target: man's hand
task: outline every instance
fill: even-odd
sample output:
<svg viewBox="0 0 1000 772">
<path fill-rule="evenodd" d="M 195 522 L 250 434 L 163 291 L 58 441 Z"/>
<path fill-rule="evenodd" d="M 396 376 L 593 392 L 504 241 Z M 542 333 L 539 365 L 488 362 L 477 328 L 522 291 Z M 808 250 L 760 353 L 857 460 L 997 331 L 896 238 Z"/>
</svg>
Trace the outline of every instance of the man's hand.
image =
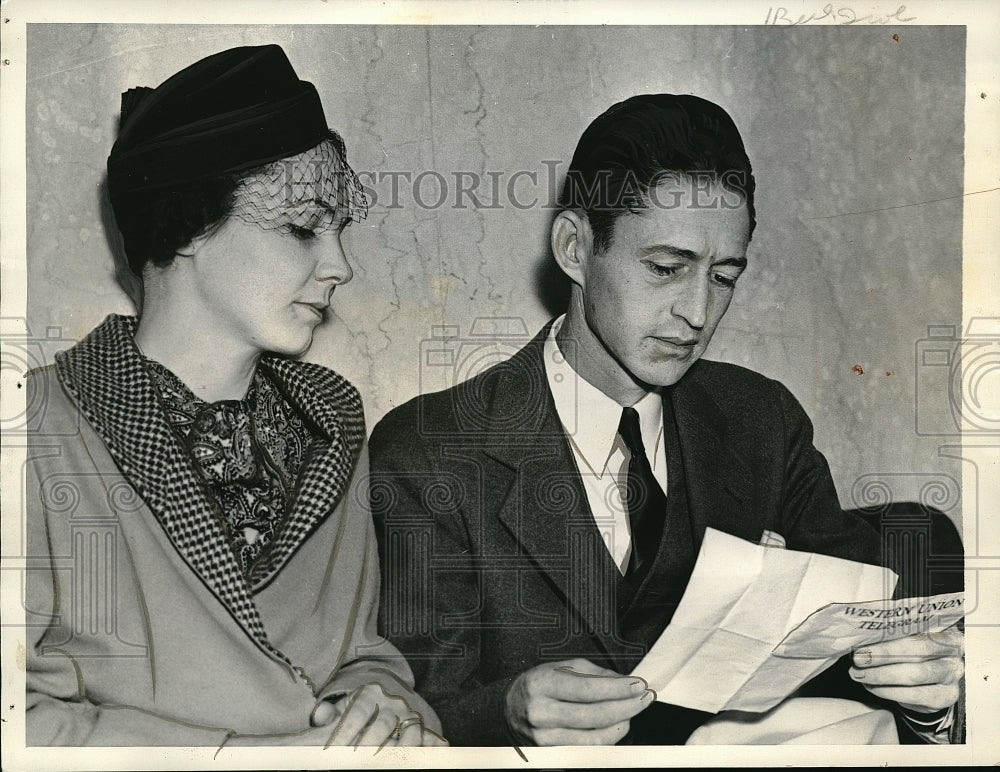
<svg viewBox="0 0 1000 772">
<path fill-rule="evenodd" d="M 957 701 L 959 694 L 959 684 L 964 674 L 964 635 L 954 626 L 941 632 L 917 635 L 867 646 L 853 653 L 853 666 L 850 671 L 851 677 L 877 696 L 897 702 L 903 708 L 920 713 L 929 713 L 947 708 Z"/>
<path fill-rule="evenodd" d="M 387 692 L 380 684 L 370 683 L 356 689 L 335 702 L 324 700 L 317 703 L 310 720 L 314 727 L 322 727 L 328 730 L 325 745 L 380 746 L 444 746 L 448 744 L 446 740 L 424 726 L 422 716 L 411 708 L 404 698 Z"/>
<path fill-rule="evenodd" d="M 581 658 L 568 661 L 541 665 L 524 672 L 513 681 L 506 694 L 506 716 L 508 724 L 517 738 L 534 745 L 614 745 L 628 732 L 630 719 L 653 703 L 655 695 L 641 678 L 620 675 Z"/>
</svg>

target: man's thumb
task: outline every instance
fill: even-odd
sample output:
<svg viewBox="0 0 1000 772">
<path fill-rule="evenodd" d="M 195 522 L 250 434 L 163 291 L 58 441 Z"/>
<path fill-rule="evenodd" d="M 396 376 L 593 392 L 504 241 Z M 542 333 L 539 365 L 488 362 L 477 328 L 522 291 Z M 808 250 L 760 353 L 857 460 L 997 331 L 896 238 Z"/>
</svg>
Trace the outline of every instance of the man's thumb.
<svg viewBox="0 0 1000 772">
<path fill-rule="evenodd" d="M 321 700 L 315 706 L 310 717 L 310 722 L 312 726 L 326 726 L 333 722 L 338 713 L 336 706 L 331 702 L 327 700 Z"/>
</svg>

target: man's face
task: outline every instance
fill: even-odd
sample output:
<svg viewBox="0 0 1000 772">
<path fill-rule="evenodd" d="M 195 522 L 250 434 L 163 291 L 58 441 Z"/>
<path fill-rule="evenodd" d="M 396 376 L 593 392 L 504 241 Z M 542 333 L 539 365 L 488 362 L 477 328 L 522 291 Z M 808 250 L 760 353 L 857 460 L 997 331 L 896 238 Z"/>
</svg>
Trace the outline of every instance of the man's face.
<svg viewBox="0 0 1000 772">
<path fill-rule="evenodd" d="M 749 217 L 745 203 L 733 209 L 739 197 L 715 184 L 696 192 L 686 177 L 662 184 L 650 195 L 651 205 L 639 214 L 624 214 L 616 220 L 612 241 L 606 253 L 589 255 L 580 276 L 587 327 L 609 356 L 636 381 L 653 386 L 667 386 L 676 383 L 703 353 L 729 305 L 736 282 L 746 264 L 746 254 L 749 238 Z"/>
</svg>

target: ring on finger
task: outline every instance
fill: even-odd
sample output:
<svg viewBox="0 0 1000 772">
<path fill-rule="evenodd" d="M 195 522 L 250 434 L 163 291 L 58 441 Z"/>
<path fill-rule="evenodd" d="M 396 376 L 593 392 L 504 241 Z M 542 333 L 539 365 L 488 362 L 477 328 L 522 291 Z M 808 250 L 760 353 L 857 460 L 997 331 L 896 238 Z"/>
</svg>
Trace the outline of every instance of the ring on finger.
<svg viewBox="0 0 1000 772">
<path fill-rule="evenodd" d="M 402 735 L 408 728 L 415 725 L 422 726 L 423 722 L 422 717 L 418 715 L 407 718 L 398 723 L 397 726 L 398 735 Z"/>
</svg>

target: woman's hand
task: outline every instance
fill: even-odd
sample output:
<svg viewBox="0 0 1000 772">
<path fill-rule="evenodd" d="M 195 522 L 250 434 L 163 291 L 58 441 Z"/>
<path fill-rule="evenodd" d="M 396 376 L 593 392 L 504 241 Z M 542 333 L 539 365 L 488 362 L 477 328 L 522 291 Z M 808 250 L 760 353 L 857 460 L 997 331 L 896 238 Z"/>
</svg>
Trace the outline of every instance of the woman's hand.
<svg viewBox="0 0 1000 772">
<path fill-rule="evenodd" d="M 370 683 L 361 686 L 333 701 L 323 700 L 317 703 L 310 720 L 314 727 L 330 727 L 330 733 L 325 745 L 378 746 L 444 746 L 449 745 L 444 738 L 424 726 L 423 717 L 418 711 L 414 711 L 403 697 L 389 693 L 380 684 Z"/>
</svg>

